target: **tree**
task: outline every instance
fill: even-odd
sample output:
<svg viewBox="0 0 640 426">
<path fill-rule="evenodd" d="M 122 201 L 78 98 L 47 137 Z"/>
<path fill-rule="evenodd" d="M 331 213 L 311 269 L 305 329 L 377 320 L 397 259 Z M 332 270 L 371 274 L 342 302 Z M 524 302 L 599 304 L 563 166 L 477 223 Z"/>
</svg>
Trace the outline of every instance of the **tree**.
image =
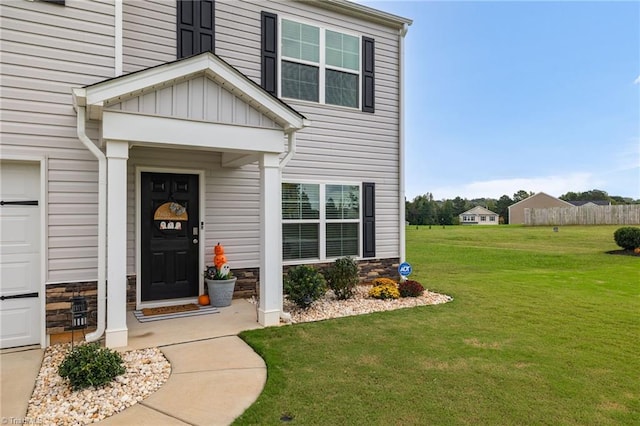
<svg viewBox="0 0 640 426">
<path fill-rule="evenodd" d="M 492 199 L 486 199 L 485 204 L 486 204 L 486 208 L 491 211 L 496 212 L 497 208 L 497 204 L 496 200 Z"/>
<path fill-rule="evenodd" d="M 610 197 L 606 191 L 595 189 L 592 190 L 578 193 L 573 192 L 569 192 L 559 197 L 561 199 L 565 201 L 594 201 L 598 200 L 611 201 L 612 197 Z"/>
<path fill-rule="evenodd" d="M 514 201 L 506 195 L 504 195 L 496 202 L 496 208 L 495 212 L 499 214 L 499 216 L 503 218 L 504 223 L 509 223 L 508 212 L 508 207 L 514 204 Z"/>
<path fill-rule="evenodd" d="M 466 211 L 470 208 L 466 199 L 462 199 L 462 198 L 458 196 L 453 201 L 453 213 L 456 217 L 457 216 Z"/>
<path fill-rule="evenodd" d="M 406 210 L 405 216 L 410 224 L 423 225 L 434 224 L 436 219 L 437 206 L 433 200 L 433 197 L 431 193 L 426 193 L 426 194 L 415 197 L 412 202 L 407 202 L 405 206 Z"/>
<path fill-rule="evenodd" d="M 450 200 L 445 200 L 441 206 L 438 212 L 438 222 L 443 225 L 452 225 L 454 217 L 453 212 L 453 202 Z"/>
<path fill-rule="evenodd" d="M 565 194 L 560 196 L 559 199 L 566 201 L 575 201 L 579 199 L 579 195 L 577 193 L 573 192 L 568 192 Z"/>
<path fill-rule="evenodd" d="M 534 192 L 529 192 L 522 190 L 519 191 L 513 195 L 513 199 L 514 203 L 516 203 L 530 197 L 531 196 L 535 194 Z"/>
</svg>

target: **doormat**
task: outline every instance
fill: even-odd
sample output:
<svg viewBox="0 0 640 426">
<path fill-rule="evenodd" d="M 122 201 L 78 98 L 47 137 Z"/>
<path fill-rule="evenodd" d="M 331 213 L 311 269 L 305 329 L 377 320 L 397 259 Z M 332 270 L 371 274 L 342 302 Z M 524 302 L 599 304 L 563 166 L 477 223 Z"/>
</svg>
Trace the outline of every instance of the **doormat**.
<svg viewBox="0 0 640 426">
<path fill-rule="evenodd" d="M 182 312 L 198 310 L 199 309 L 198 305 L 194 304 L 182 304 L 184 305 L 167 306 L 163 307 L 147 308 L 142 309 L 142 313 L 146 316 L 149 316 L 165 314 L 170 314 Z"/>
<path fill-rule="evenodd" d="M 189 304 L 187 305 L 183 305 L 153 308 L 147 308 L 139 310 L 134 310 L 134 315 L 140 323 L 162 320 L 187 317 L 219 313 L 219 311 L 216 307 L 208 306 L 201 306 L 194 304 Z"/>
</svg>

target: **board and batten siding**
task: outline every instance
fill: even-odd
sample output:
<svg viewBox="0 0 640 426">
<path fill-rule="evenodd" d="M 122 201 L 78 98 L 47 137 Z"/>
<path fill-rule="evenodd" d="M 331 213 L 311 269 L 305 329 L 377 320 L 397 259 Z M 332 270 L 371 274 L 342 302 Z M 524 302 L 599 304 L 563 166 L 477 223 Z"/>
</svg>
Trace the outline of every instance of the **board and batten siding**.
<svg viewBox="0 0 640 426">
<path fill-rule="evenodd" d="M 281 128 L 272 120 L 212 80 L 203 75 L 164 88 L 146 93 L 121 102 L 105 105 L 106 109 L 171 117 L 265 128 Z"/>
<path fill-rule="evenodd" d="M 0 86 L 1 105 L 0 157 L 46 155 L 48 216 L 47 221 L 47 276 L 43 278 L 50 283 L 95 280 L 97 273 L 97 161 L 78 139 L 76 131 L 76 114 L 72 106 L 71 88 L 91 84 L 114 76 L 114 0 L 91 1 L 67 0 L 64 6 L 45 2 L 17 1 L 0 2 L 0 27 L 2 31 L 0 42 L 0 63 L 3 71 Z M 87 133 L 95 141 L 98 137 L 98 126 L 88 126 Z"/>
</svg>

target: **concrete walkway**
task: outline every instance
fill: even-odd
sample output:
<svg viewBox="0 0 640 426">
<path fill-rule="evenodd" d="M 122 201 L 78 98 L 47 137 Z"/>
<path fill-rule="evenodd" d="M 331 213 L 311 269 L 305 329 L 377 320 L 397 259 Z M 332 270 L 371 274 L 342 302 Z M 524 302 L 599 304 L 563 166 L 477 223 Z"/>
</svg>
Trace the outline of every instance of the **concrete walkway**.
<svg viewBox="0 0 640 426">
<path fill-rule="evenodd" d="M 232 306 L 220 309 L 220 313 L 208 315 L 143 323 L 138 323 L 130 312 L 128 317 L 129 339 L 129 350 L 158 346 L 171 364 L 172 370 L 169 379 L 159 390 L 143 401 L 99 423 L 109 425 L 228 425 L 256 400 L 266 383 L 266 367 L 262 359 L 236 335 L 241 331 L 258 328 L 255 306 L 244 300 L 234 300 Z M 12 419 L 24 419 L 28 403 L 41 362 L 43 351 L 39 349 L 0 354 L 0 421 L 12 424 Z"/>
</svg>

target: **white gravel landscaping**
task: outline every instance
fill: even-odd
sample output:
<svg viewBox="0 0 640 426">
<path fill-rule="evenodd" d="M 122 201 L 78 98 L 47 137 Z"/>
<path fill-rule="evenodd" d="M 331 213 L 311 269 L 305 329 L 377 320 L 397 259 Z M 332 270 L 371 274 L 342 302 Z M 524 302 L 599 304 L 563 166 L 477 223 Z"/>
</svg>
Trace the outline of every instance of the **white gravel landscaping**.
<svg viewBox="0 0 640 426">
<path fill-rule="evenodd" d="M 117 377 L 115 381 L 102 388 L 90 388 L 79 391 L 73 391 L 67 381 L 58 375 L 58 367 L 70 348 L 70 344 L 50 346 L 46 348 L 42 364 L 28 408 L 27 417 L 45 425 L 79 425 L 97 422 L 115 414 L 143 400 L 161 387 L 168 380 L 172 367 L 158 348 L 152 348 L 130 351 L 122 353 L 127 373 Z M 283 309 L 290 314 L 292 323 L 299 323 L 420 306 L 446 303 L 454 299 L 449 296 L 427 291 L 422 296 L 387 300 L 380 300 L 367 297 L 370 286 L 363 285 L 357 287 L 353 298 L 346 300 L 337 300 L 332 291 L 306 309 L 302 309 L 285 299 Z"/>
<path fill-rule="evenodd" d="M 77 391 L 73 391 L 67 381 L 58 375 L 58 368 L 70 348 L 71 344 L 58 344 L 46 348 L 39 375 L 36 380 L 35 387 L 29 402 L 26 418 L 32 419 L 39 424 L 50 425 L 81 425 L 100 421 L 129 407 L 144 399 L 160 388 L 168 380 L 172 367 L 157 347 L 121 353 L 127 373 L 116 377 L 115 381 L 106 386 L 97 389 L 93 387 Z"/>
<path fill-rule="evenodd" d="M 348 316 L 420 306 L 441 304 L 454 300 L 449 296 L 425 290 L 422 296 L 385 300 L 381 300 L 368 297 L 368 292 L 371 286 L 363 285 L 356 286 L 354 297 L 346 300 L 337 300 L 332 291 L 328 291 L 324 297 L 314 302 L 309 308 L 305 309 L 299 308 L 293 303 L 285 299 L 283 309 L 291 315 L 291 323 L 309 322 Z"/>
</svg>

